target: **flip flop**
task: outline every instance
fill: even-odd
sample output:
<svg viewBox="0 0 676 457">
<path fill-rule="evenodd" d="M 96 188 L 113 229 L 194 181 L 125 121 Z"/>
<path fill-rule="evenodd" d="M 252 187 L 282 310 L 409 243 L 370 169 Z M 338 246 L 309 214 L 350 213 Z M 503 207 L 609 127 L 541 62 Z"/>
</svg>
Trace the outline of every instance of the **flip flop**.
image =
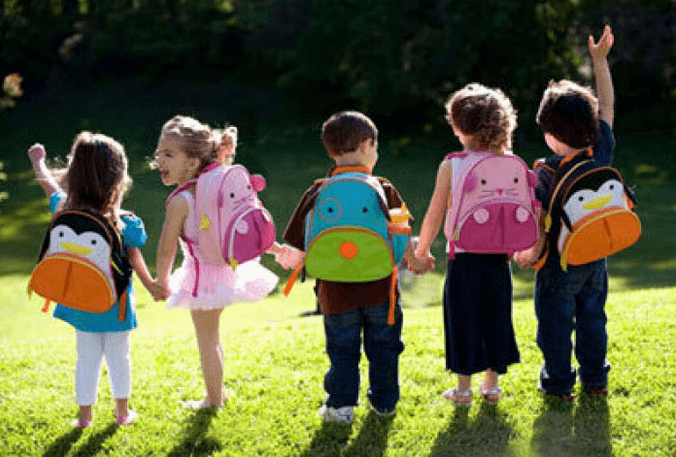
<svg viewBox="0 0 676 457">
<path fill-rule="evenodd" d="M 116 417 L 115 424 L 117 426 L 128 426 L 132 424 L 138 417 L 138 415 L 135 411 L 129 410 L 126 416 L 124 416 Z"/>
<path fill-rule="evenodd" d="M 71 423 L 72 426 L 76 428 L 88 428 L 92 426 L 93 424 L 93 420 L 83 421 L 78 420 L 80 419 L 74 419 Z"/>
</svg>

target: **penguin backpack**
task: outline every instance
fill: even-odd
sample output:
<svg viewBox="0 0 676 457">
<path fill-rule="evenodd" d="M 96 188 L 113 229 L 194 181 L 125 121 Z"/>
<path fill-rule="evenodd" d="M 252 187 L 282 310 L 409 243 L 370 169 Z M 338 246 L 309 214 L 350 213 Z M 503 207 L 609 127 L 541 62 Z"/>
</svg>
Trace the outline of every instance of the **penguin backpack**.
<svg viewBox="0 0 676 457">
<path fill-rule="evenodd" d="M 29 295 L 33 292 L 46 299 L 42 311 L 47 313 L 51 300 L 69 308 L 94 313 L 106 313 L 120 300 L 119 320 L 124 321 L 126 317 L 127 297 L 127 288 L 130 282 L 132 269 L 125 252 L 120 234 L 105 217 L 86 210 L 63 210 L 55 214 L 44 239 L 37 265 L 33 271 L 29 282 L 28 291 Z"/>
<path fill-rule="evenodd" d="M 610 166 L 600 165 L 593 159 L 593 150 L 588 150 L 582 153 L 566 157 L 556 166 L 546 161 L 536 162 L 536 168 L 541 168 L 552 174 L 552 188 L 543 205 L 547 208 L 545 227 L 548 238 L 547 249 L 557 249 L 560 257 L 560 264 L 563 271 L 567 271 L 568 265 L 580 265 L 595 261 L 625 249 L 632 245 L 639 239 L 641 231 L 640 220 L 633 210 L 636 204 L 636 199 L 632 190 L 624 184 L 624 180 L 618 170 Z M 546 258 L 545 254 L 536 267 L 543 265 Z"/>
<path fill-rule="evenodd" d="M 262 175 L 250 175 L 247 169 L 241 165 L 224 166 L 215 163 L 206 167 L 196 180 L 191 180 L 178 187 L 167 199 L 167 204 L 179 193 L 195 183 L 195 218 L 192 222 L 197 225 L 198 240 L 185 240 L 193 250 L 196 244 L 205 262 L 216 265 L 230 265 L 234 270 L 239 264 L 258 257 L 270 248 L 275 240 L 275 226 L 271 215 L 257 197 L 257 193 L 265 188 L 266 182 Z"/>
<path fill-rule="evenodd" d="M 405 207 L 389 210 L 385 193 L 377 177 L 359 171 L 348 171 L 319 181 L 312 206 L 305 219 L 305 260 L 291 276 L 284 292 L 287 296 L 302 266 L 313 277 L 332 282 L 370 282 L 393 276 L 390 296 L 390 312 L 389 321 L 393 324 L 394 298 L 399 263 L 403 259 L 411 232 L 408 222 L 410 216 Z"/>
<path fill-rule="evenodd" d="M 534 195 L 534 189 L 537 184 L 537 177 L 521 158 L 510 153 L 500 155 L 489 153 L 473 153 L 462 152 L 448 155 L 446 159 L 451 161 L 452 171 L 451 193 L 453 200 L 446 217 L 445 231 L 448 241 L 449 257 L 454 258 L 456 247 L 470 253 L 504 253 L 509 254 L 530 248 L 536 243 L 538 236 L 538 217 L 540 206 Z"/>
</svg>

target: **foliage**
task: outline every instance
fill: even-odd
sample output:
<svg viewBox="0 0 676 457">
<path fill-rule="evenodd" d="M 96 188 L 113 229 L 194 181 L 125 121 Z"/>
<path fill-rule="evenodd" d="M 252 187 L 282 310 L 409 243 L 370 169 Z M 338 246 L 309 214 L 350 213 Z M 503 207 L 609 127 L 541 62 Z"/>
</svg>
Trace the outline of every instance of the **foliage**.
<svg viewBox="0 0 676 457">
<path fill-rule="evenodd" d="M 14 99 L 21 97 L 23 94 L 21 86 L 22 77 L 17 73 L 13 73 L 6 76 L 3 81 L 3 94 L 0 98 L 0 112 L 6 109 L 14 107 L 16 103 Z M 0 182 L 7 180 L 7 176 L 4 171 L 4 163 L 0 160 Z M 0 202 L 7 199 L 9 195 L 6 191 L 0 191 Z"/>
<path fill-rule="evenodd" d="M 3 46 L 0 67 L 14 68 L 31 77 L 28 86 L 55 88 L 65 81 L 81 81 L 93 77 L 140 77 L 149 83 L 166 76 L 219 79 L 222 74 L 282 87 L 324 114 L 338 106 L 353 106 L 400 127 L 442 124 L 439 107 L 450 92 L 468 81 L 478 80 L 507 90 L 521 113 L 521 123 L 528 133 L 541 92 L 549 79 L 568 77 L 591 83 L 586 47 L 586 35 L 599 32 L 604 22 L 612 23 L 618 38 L 611 56 L 618 98 L 626 112 L 649 112 L 627 118 L 627 125 L 637 130 L 673 126 L 674 78 L 676 10 L 674 0 L 647 0 L 639 3 L 592 0 L 515 1 L 429 0 L 406 2 L 348 0 L 337 2 L 318 0 L 118 0 L 103 2 L 80 0 L 17 0 L 4 3 L 4 13 L 0 21 L 0 42 Z"/>
</svg>

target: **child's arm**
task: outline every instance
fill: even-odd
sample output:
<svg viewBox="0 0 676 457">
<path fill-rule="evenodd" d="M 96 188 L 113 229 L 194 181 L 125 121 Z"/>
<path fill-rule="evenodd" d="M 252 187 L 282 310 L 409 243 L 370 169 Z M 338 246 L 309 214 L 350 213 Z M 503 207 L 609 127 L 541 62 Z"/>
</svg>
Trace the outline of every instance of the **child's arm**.
<svg viewBox="0 0 676 457">
<path fill-rule="evenodd" d="M 305 257 L 303 252 L 288 244 L 279 245 L 276 241 L 271 248 L 267 252 L 275 256 L 275 261 L 284 268 L 287 269 L 296 267 L 298 263 Z"/>
<path fill-rule="evenodd" d="M 434 257 L 430 253 L 430 248 L 432 243 L 437 236 L 443 222 L 449 202 L 451 177 L 451 162 L 445 159 L 440 166 L 438 171 L 435 188 L 423 221 L 419 237 L 418 245 L 415 251 L 415 256 L 419 261 L 423 261 L 433 268 Z"/>
<path fill-rule="evenodd" d="M 606 25 L 599 41 L 595 44 L 593 36 L 589 36 L 588 42 L 589 50 L 592 60 L 599 106 L 599 119 L 603 120 L 612 127 L 614 118 L 614 92 L 612 79 L 607 59 L 607 56 L 614 43 L 614 37 L 610 26 Z"/>
<path fill-rule="evenodd" d="M 519 267 L 523 269 L 529 268 L 533 268 L 539 259 L 545 246 L 546 235 L 545 230 L 545 222 L 546 214 L 544 210 L 540 212 L 538 220 L 538 238 L 534 246 L 527 250 L 514 253 L 513 258 Z"/>
<path fill-rule="evenodd" d="M 157 258 L 157 277 L 156 284 L 161 288 L 169 290 L 169 278 L 175 257 L 180 234 L 181 234 L 184 222 L 188 215 L 189 209 L 188 204 L 185 199 L 179 195 L 168 204 L 166 211 L 164 223 L 158 245 Z"/>
<path fill-rule="evenodd" d="M 153 279 L 148 269 L 144 258 L 139 248 L 128 248 L 127 251 L 129 260 L 133 269 L 136 273 L 143 285 L 153 297 L 157 301 L 166 299 L 170 295 L 168 291 L 160 287 Z"/>
<path fill-rule="evenodd" d="M 35 176 L 36 179 L 41 186 L 46 196 L 50 196 L 54 193 L 60 190 L 60 186 L 59 186 L 51 172 L 46 165 L 45 161 L 46 153 L 43 145 L 37 143 L 30 147 L 27 153 L 32 165 Z"/>
</svg>

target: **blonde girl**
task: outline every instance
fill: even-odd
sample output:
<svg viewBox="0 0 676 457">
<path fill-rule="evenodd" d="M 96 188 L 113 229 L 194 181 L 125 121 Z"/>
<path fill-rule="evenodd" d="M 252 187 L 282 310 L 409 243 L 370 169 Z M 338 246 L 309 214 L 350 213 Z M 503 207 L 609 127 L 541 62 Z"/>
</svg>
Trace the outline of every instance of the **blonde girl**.
<svg viewBox="0 0 676 457">
<path fill-rule="evenodd" d="M 222 407 L 226 399 L 223 383 L 223 348 L 219 333 L 220 316 L 224 307 L 232 303 L 257 301 L 267 296 L 277 284 L 278 277 L 255 260 L 238 265 L 236 272 L 229 266 L 210 265 L 203 261 L 194 262 L 184 239 L 197 239 L 195 228 L 191 223 L 194 209 L 194 185 L 178 193 L 167 205 L 164 224 L 158 246 L 157 263 L 158 286 L 171 292 L 166 307 L 189 309 L 195 329 L 207 395 L 204 399 L 182 402 L 186 406 L 194 408 Z M 214 162 L 229 165 L 233 163 L 237 141 L 237 128 L 229 127 L 221 133 L 188 116 L 175 116 L 163 125 L 155 155 L 155 164 L 165 185 L 181 185 L 194 178 L 208 165 Z M 171 275 L 171 271 L 179 243 L 183 253 L 183 264 Z M 192 293 L 197 274 L 200 278 L 197 294 Z M 276 243 L 269 252 L 278 254 L 282 248 Z M 198 246 L 192 253 L 199 259 L 201 254 Z"/>
</svg>

